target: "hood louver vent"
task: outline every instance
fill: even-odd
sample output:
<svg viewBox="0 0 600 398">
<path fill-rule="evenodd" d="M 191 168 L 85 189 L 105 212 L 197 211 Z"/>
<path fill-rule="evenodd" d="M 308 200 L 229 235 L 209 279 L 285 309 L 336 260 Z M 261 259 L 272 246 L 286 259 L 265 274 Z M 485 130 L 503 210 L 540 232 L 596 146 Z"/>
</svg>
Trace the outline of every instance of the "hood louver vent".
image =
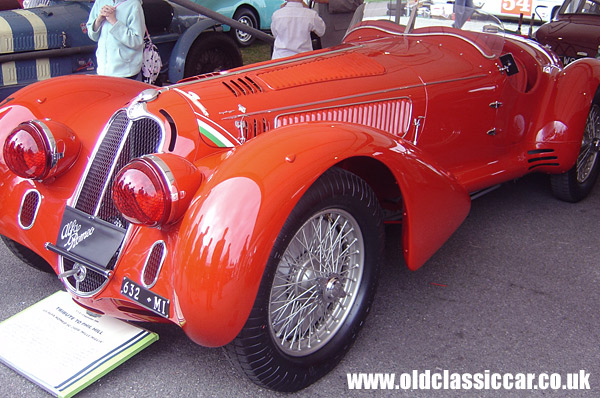
<svg viewBox="0 0 600 398">
<path fill-rule="evenodd" d="M 222 83 L 237 97 L 244 96 L 253 94 L 257 94 L 263 92 L 262 87 L 250 77 L 246 76 L 244 77 L 230 80 Z"/>
<path fill-rule="evenodd" d="M 358 124 L 386 131 L 399 137 L 404 137 L 410 128 L 410 123 L 412 115 L 412 102 L 407 98 L 399 98 L 386 101 L 381 101 L 330 108 L 300 112 L 280 116 L 276 118 L 275 127 L 283 126 L 306 122 L 337 122 Z"/>
<path fill-rule="evenodd" d="M 263 119 L 246 119 L 242 121 L 237 123 L 238 128 L 242 128 L 244 138 L 246 140 L 254 138 L 260 134 L 271 130 L 271 124 L 266 119 L 262 118 Z"/>
</svg>

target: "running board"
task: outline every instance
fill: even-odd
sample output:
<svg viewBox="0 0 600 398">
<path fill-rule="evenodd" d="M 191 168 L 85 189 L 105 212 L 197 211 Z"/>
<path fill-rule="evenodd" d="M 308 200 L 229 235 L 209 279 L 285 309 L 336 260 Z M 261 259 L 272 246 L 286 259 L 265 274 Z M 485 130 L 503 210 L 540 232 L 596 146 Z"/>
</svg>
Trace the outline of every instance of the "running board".
<svg viewBox="0 0 600 398">
<path fill-rule="evenodd" d="M 500 184 L 499 184 L 471 193 L 470 196 L 471 200 L 472 200 L 476 199 L 493 191 L 497 189 L 502 185 Z"/>
</svg>

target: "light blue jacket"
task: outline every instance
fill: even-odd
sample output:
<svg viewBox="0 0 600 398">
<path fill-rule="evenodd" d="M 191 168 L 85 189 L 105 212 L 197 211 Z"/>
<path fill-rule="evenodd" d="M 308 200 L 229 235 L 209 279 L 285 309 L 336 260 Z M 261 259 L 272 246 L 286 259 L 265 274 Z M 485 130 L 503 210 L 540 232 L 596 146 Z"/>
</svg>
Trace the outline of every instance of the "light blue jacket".
<svg viewBox="0 0 600 398">
<path fill-rule="evenodd" d="M 129 77 L 137 74 L 141 71 L 145 29 L 145 23 L 141 0 L 96 0 L 91 10 L 87 23 L 88 36 L 93 40 L 98 42 L 98 47 L 96 52 L 97 64 L 97 74 L 121 77 Z M 106 20 L 95 32 L 93 28 L 94 22 L 99 14 L 100 10 L 105 5 L 116 6 L 116 17 L 117 21 L 113 26 Z"/>
</svg>

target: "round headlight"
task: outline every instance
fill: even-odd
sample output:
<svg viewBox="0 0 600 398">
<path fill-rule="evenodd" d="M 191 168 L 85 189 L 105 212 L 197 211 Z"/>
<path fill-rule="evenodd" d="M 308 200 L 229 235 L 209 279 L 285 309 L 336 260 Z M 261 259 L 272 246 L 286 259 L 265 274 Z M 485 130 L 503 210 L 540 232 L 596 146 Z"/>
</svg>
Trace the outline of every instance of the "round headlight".
<svg viewBox="0 0 600 398">
<path fill-rule="evenodd" d="M 169 196 L 161 177 L 149 164 L 141 160 L 134 160 L 122 169 L 116 177 L 113 186 L 113 199 L 116 207 L 128 221 L 137 224 L 141 224 L 154 227 L 165 222 L 170 210 L 170 203 Z"/>
<path fill-rule="evenodd" d="M 53 166 L 52 161 L 52 153 L 51 144 L 38 126 L 32 122 L 21 124 L 10 133 L 4 144 L 3 153 L 6 164 L 11 171 L 22 178 L 34 179 L 39 180 L 47 176 Z"/>
<path fill-rule="evenodd" d="M 48 120 L 33 120 L 19 124 L 8 136 L 3 147 L 3 157 L 8 168 L 17 175 L 23 178 L 38 180 L 43 180 L 51 177 L 55 177 L 69 170 L 79 156 L 81 144 L 71 129 L 61 123 Z"/>
<path fill-rule="evenodd" d="M 125 219 L 133 223 L 154 227 L 158 227 L 175 223 L 181 219 L 202 180 L 200 171 L 190 162 L 179 156 L 171 154 L 155 154 L 141 157 L 133 160 L 119 171 L 114 181 L 112 189 L 113 200 L 117 209 L 121 212 Z"/>
</svg>

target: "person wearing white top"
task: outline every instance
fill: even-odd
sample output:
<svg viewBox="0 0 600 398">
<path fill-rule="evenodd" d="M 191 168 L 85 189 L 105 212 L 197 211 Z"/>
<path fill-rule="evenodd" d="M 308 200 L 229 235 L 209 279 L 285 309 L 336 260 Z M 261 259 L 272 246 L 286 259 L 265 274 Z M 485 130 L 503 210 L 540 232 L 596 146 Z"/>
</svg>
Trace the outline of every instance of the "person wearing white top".
<svg viewBox="0 0 600 398">
<path fill-rule="evenodd" d="M 141 0 L 95 0 L 87 22 L 87 32 L 90 39 L 98 42 L 96 54 L 97 62 L 97 74 L 101 75 L 134 78 L 139 79 L 143 58 L 144 36 L 146 28 Z"/>
<path fill-rule="evenodd" d="M 271 30 L 275 38 L 272 60 L 293 55 L 312 50 L 311 31 L 321 37 L 325 32 L 326 27 L 324 22 L 315 10 L 308 8 L 302 0 L 288 0 L 282 7 L 273 13 L 271 25 Z"/>
</svg>

